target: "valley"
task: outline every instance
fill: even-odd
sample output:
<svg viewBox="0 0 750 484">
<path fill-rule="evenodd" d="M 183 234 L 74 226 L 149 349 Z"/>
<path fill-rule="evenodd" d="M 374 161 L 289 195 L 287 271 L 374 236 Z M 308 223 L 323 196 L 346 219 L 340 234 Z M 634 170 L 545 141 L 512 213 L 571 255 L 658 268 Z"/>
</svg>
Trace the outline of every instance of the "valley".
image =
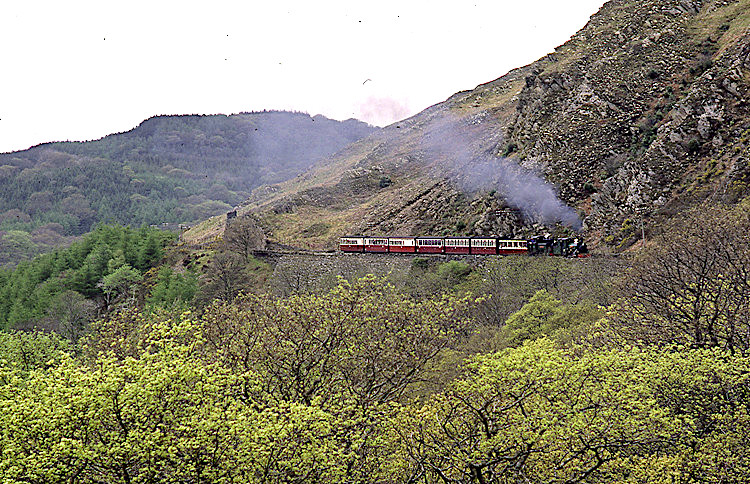
<svg viewBox="0 0 750 484">
<path fill-rule="evenodd" d="M 299 113 L 271 111 L 211 116 L 156 116 L 129 131 L 89 142 L 55 142 L 0 156 L 0 435 L 0 482 L 71 482 L 434 483 L 729 483 L 750 481 L 750 116 L 750 0 L 610 0 L 568 41 L 544 57 L 383 128 Z M 501 46 L 481 45 L 491 63 Z M 448 248 L 470 254 L 421 253 Z"/>
</svg>

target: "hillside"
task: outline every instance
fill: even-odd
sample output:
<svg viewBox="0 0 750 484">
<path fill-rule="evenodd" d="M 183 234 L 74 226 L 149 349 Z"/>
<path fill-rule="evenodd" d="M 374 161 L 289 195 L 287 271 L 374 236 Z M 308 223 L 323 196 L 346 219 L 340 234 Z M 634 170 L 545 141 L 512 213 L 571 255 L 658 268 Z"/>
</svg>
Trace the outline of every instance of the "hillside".
<svg viewBox="0 0 750 484">
<path fill-rule="evenodd" d="M 254 189 L 229 224 L 226 213 L 206 220 L 179 236 L 156 228 L 102 225 L 69 246 L 0 270 L 0 468 L 1 482 L 186 482 L 402 484 L 575 483 L 750 483 L 750 171 L 749 167 L 750 0 L 612 0 L 570 41 L 543 59 L 354 142 L 294 178 Z M 221 117 L 175 117 L 146 121 L 132 140 L 122 134 L 93 144 L 65 144 L 32 168 L 2 168 L 27 188 L 51 172 L 69 184 L 47 195 L 70 197 L 33 212 L 46 199 L 34 194 L 23 205 L 28 222 L 7 220 L 5 224 L 40 223 L 53 213 L 72 217 L 80 199 L 102 204 L 97 191 L 84 196 L 85 183 L 122 189 L 161 182 L 135 194 L 160 217 L 161 193 L 180 182 L 177 208 L 188 209 L 203 197 L 225 205 L 218 186 L 239 196 L 241 139 L 253 127 L 216 135 L 216 151 L 200 151 L 197 141 L 211 123 L 233 122 Z M 415 255 L 277 250 L 267 240 L 307 247 L 331 247 L 345 232 L 519 234 L 541 231 L 582 232 L 598 246 L 593 257 Z M 95 180 L 74 162 L 103 167 Z M 641 246 L 635 242 L 643 219 L 650 240 Z M 272 177 L 250 167 L 253 182 Z M 118 163 L 128 184 L 117 184 Z"/>
<path fill-rule="evenodd" d="M 249 196 L 251 190 L 261 185 L 287 180 L 311 166 L 316 160 L 332 154 L 376 129 L 356 120 L 341 122 L 301 113 L 279 112 L 259 112 L 234 115 L 190 116 L 159 116 L 148 119 L 132 130 L 89 142 L 60 142 L 43 144 L 24 151 L 0 154 L 0 265 L 66 242 L 68 238 L 88 232 L 98 221 L 137 225 L 189 223 L 225 212 Z"/>
<path fill-rule="evenodd" d="M 331 247 L 342 233 L 424 234 L 520 234 L 549 229 L 568 231 L 579 223 L 565 205 L 575 210 L 590 238 L 620 250 L 635 241 L 638 221 L 644 217 L 647 234 L 686 206 L 723 201 L 732 203 L 748 195 L 750 111 L 747 101 L 750 78 L 750 0 L 611 0 L 579 32 L 546 57 L 468 92 L 461 92 L 415 116 L 380 130 L 289 181 L 257 189 L 242 209 L 262 213 L 269 232 L 279 241 L 312 247 Z M 190 234 L 195 239 L 211 234 L 204 227 Z"/>
</svg>

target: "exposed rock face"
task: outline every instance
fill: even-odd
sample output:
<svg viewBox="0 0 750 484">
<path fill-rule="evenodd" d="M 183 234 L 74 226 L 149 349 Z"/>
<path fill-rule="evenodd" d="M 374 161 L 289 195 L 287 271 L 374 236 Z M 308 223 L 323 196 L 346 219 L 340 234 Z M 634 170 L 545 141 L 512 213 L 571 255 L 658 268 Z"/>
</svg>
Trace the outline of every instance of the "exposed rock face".
<svg viewBox="0 0 750 484">
<path fill-rule="evenodd" d="M 560 59 L 542 63 L 532 71 L 519 98 L 516 120 L 508 129 L 509 136 L 523 147 L 521 153 L 543 169 L 548 178 L 557 182 L 563 198 L 571 203 L 580 203 L 584 198 L 581 181 L 600 187 L 592 197 L 586 226 L 614 234 L 624 218 L 633 215 L 649 215 L 680 197 L 682 185 L 688 185 L 707 160 L 720 158 L 727 145 L 738 140 L 749 126 L 747 68 L 746 61 L 750 38 L 747 28 L 747 2 L 652 1 L 635 2 L 613 1 L 606 4 L 587 26 L 553 56 Z M 745 194 L 747 189 L 725 179 L 723 185 L 733 185 Z M 739 161 L 737 156 L 725 162 L 726 168 Z M 741 169 L 729 176 L 736 181 Z M 746 140 L 741 150 L 747 151 Z"/>
<path fill-rule="evenodd" d="M 627 218 L 646 217 L 652 225 L 690 204 L 721 201 L 732 202 L 750 194 L 749 149 L 750 119 L 750 0 L 611 0 L 571 40 L 541 60 L 467 92 L 460 93 L 414 117 L 381 130 L 295 180 L 251 198 L 250 207 L 275 214 L 266 221 L 275 228 L 288 228 L 290 220 L 304 228 L 299 218 L 313 212 L 316 217 L 335 218 L 340 231 L 414 234 L 418 233 L 521 234 L 545 229 L 532 218 L 508 212 L 504 197 L 508 189 L 499 184 L 496 190 L 465 183 L 486 161 L 503 158 L 539 174 L 556 186 L 562 201 L 579 211 L 590 234 L 616 246 L 625 247 L 630 233 L 622 229 Z M 331 245 L 339 233 L 332 231 L 328 238 L 315 240 L 313 245 Z M 290 240 L 300 235 L 295 229 L 285 231 Z M 377 183 L 386 177 L 390 184 Z"/>
</svg>

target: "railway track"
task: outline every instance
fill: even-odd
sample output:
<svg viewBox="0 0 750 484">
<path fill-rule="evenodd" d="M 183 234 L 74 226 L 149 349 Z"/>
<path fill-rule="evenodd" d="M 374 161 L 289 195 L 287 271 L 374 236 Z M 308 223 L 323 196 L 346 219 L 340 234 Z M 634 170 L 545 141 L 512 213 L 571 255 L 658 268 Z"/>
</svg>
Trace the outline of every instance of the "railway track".
<svg viewBox="0 0 750 484">
<path fill-rule="evenodd" d="M 480 259 L 498 257 L 548 257 L 543 255 L 522 255 L 522 256 L 482 254 L 456 254 L 434 253 L 404 253 L 344 252 L 336 249 L 324 250 L 312 250 L 292 247 L 290 246 L 281 246 L 283 247 L 252 251 L 253 256 L 262 257 L 300 256 L 323 257 L 393 257 L 397 258 L 414 257 L 455 259 L 473 258 Z M 196 244 L 194 245 L 183 245 L 182 247 L 192 250 L 210 250 L 216 248 L 210 244 Z M 589 258 L 618 258 L 618 255 L 589 254 Z M 558 256 L 548 256 L 551 257 L 560 257 Z"/>
</svg>

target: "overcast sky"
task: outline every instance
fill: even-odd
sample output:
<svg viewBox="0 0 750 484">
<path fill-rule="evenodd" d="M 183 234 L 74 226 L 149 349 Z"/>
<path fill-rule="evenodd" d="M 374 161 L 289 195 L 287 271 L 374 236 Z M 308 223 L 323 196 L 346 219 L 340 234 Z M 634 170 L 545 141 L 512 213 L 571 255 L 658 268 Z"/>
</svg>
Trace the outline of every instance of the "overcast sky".
<svg viewBox="0 0 750 484">
<path fill-rule="evenodd" d="M 297 110 L 338 119 L 356 118 L 381 126 L 416 113 L 458 92 L 495 79 L 514 67 L 525 65 L 552 51 L 583 26 L 605 0 L 385 1 L 227 1 L 1 0 L 0 11 L 0 152 L 15 150 L 48 141 L 93 139 L 132 128 L 146 118 L 157 114 L 230 113 L 268 109 Z"/>
</svg>

